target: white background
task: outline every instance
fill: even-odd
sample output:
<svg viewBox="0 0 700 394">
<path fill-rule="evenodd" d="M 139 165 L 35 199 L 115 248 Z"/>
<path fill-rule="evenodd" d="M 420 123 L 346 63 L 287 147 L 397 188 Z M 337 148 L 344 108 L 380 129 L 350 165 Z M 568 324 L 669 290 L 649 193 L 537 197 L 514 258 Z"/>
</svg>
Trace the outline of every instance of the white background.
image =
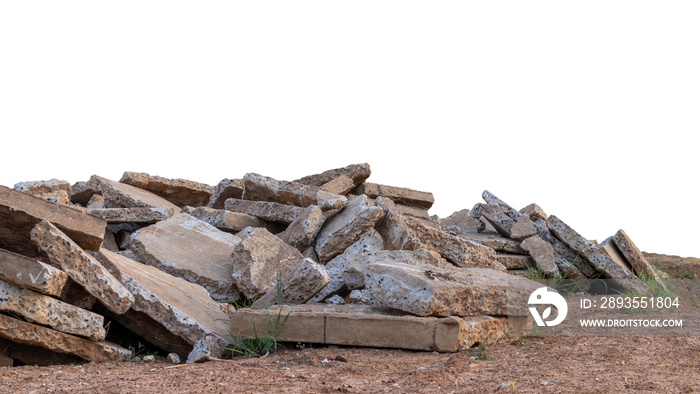
<svg viewBox="0 0 700 394">
<path fill-rule="evenodd" d="M 122 1 L 0 2 L 0 184 L 12 187 L 15 182 L 56 178 L 75 182 L 96 174 L 118 180 L 125 170 L 215 184 L 223 178 L 239 178 L 249 171 L 287 180 L 353 163 L 370 162 L 374 182 L 434 192 L 436 202 L 430 213 L 443 217 L 481 201 L 481 191 L 488 189 L 518 209 L 534 201 L 589 238 L 601 241 L 623 227 L 643 251 L 700 257 L 697 136 L 700 129 L 700 7 L 696 1 L 552 1 L 426 2 L 403 1 L 270 1 L 240 2 Z"/>
</svg>

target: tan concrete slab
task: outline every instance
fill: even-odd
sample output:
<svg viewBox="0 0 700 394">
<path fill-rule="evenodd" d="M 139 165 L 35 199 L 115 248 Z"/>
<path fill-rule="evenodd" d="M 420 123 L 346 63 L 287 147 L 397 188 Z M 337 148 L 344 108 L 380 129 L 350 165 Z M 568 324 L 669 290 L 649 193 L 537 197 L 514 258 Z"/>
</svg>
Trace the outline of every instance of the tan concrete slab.
<svg viewBox="0 0 700 394">
<path fill-rule="evenodd" d="M 389 198 L 397 204 L 409 206 L 417 208 L 428 209 L 434 204 L 434 198 L 433 193 L 414 190 L 406 188 L 364 182 L 355 189 L 354 194 L 365 194 L 371 198 L 376 198 L 381 196 Z"/>
<path fill-rule="evenodd" d="M 106 226 L 106 222 L 102 219 L 83 214 L 67 206 L 57 205 L 36 197 L 14 190 L 0 186 L 0 248 L 32 257 L 46 256 L 38 250 L 30 238 L 29 234 L 32 228 L 43 219 L 48 220 L 63 231 L 82 248 L 89 250 L 98 250 L 102 244 Z"/>
<path fill-rule="evenodd" d="M 96 260 L 82 249 L 57 228 L 45 220 L 35 226 L 31 233 L 32 240 L 49 256 L 53 264 L 58 265 L 70 278 L 81 286 L 88 292 L 115 313 L 122 313 L 129 309 L 134 301 L 133 295 L 125 288 Z"/>
<path fill-rule="evenodd" d="M 0 280 L 0 311 L 7 312 L 23 317 L 29 322 L 47 326 L 59 331 L 88 338 L 95 341 L 105 340 L 106 333 L 103 327 L 104 321 L 103 317 L 95 313 L 79 308 L 67 303 L 31 290 L 22 288 Z"/>
<path fill-rule="evenodd" d="M 613 241 L 621 253 L 632 267 L 638 276 L 655 280 L 661 287 L 666 288 L 666 286 L 660 277 L 647 260 L 642 252 L 638 248 L 624 230 L 620 229 L 613 237 Z"/>
<path fill-rule="evenodd" d="M 312 186 L 321 186 L 330 182 L 337 178 L 345 176 L 351 178 L 354 184 L 357 185 L 365 181 L 371 174 L 371 170 L 369 164 L 365 163 L 361 163 L 359 164 L 353 164 L 345 167 L 328 170 L 318 174 L 311 175 L 295 180 L 294 182 Z"/>
<path fill-rule="evenodd" d="M 17 286 L 33 290 L 40 293 L 56 297 L 60 296 L 68 280 L 68 275 L 62 271 L 52 266 L 37 260 L 2 249 L 0 249 L 0 279 Z"/>
<path fill-rule="evenodd" d="M 502 264 L 509 270 L 520 269 L 525 269 L 528 267 L 534 267 L 535 262 L 531 257 L 527 255 L 505 254 L 496 254 L 496 259 Z"/>
<path fill-rule="evenodd" d="M 313 205 L 304 209 L 301 215 L 283 231 L 276 235 L 285 242 L 301 251 L 303 251 L 311 245 L 325 222 L 325 218 L 322 211 L 318 206 Z"/>
<path fill-rule="evenodd" d="M 135 301 L 131 309 L 144 313 L 163 326 L 170 332 L 192 345 L 207 335 L 214 333 L 223 339 L 228 337 L 227 325 L 224 321 L 227 317 L 211 297 L 204 287 L 173 276 L 154 267 L 139 263 L 123 256 L 103 249 L 99 253 L 98 258 L 121 283 L 134 295 Z"/>
<path fill-rule="evenodd" d="M 340 176 L 342 177 L 335 178 L 319 187 L 323 190 L 337 195 L 344 195 L 350 192 L 356 185 L 353 180 L 353 179 L 347 176 Z"/>
<path fill-rule="evenodd" d="M 179 213 L 169 219 L 141 229 L 131 235 L 129 247 L 140 261 L 164 271 L 172 275 L 203 286 L 217 302 L 234 302 L 240 298 L 234 287 L 231 253 L 240 240 L 237 236 L 217 229 L 209 224 L 184 213 Z"/>
<path fill-rule="evenodd" d="M 127 350 L 117 345 L 106 342 L 97 342 L 81 338 L 45 327 L 21 321 L 5 315 L 0 315 L 0 337 L 23 344 L 44 348 L 56 352 L 74 355 L 89 361 L 98 362 L 121 361 L 126 359 L 131 353 Z"/>
<path fill-rule="evenodd" d="M 128 208 L 142 207 L 151 208 L 163 208 L 172 209 L 175 214 L 181 210 L 178 206 L 163 198 L 149 191 L 133 186 L 98 176 L 93 175 L 89 181 L 96 184 L 107 202 L 114 204 L 118 204 L 123 207 Z"/>
<path fill-rule="evenodd" d="M 253 173 L 248 173 L 243 177 L 244 185 L 244 190 L 242 198 L 246 200 L 274 202 L 289 205 L 304 207 L 317 204 L 317 194 L 320 189 L 315 186 L 310 186 L 294 182 L 280 181 L 273 178 Z"/>
<path fill-rule="evenodd" d="M 243 180 L 241 179 L 223 179 L 215 188 L 214 193 L 213 193 L 207 206 L 216 209 L 225 209 L 225 201 L 230 198 L 241 199 L 244 187 Z"/>
<path fill-rule="evenodd" d="M 35 181 L 25 182 L 21 182 L 14 185 L 14 189 L 43 199 L 50 202 L 63 205 L 68 204 L 71 199 L 71 186 L 69 182 L 62 180 L 53 179 L 49 180 Z"/>
<path fill-rule="evenodd" d="M 261 332 L 268 332 L 270 320 L 275 321 L 280 317 L 279 333 L 278 340 L 283 341 L 355 346 L 396 348 L 416 350 L 451 352 L 470 347 L 477 342 L 494 341 L 505 335 L 507 328 L 507 320 L 483 316 L 438 318 L 434 317 L 418 317 L 395 311 L 360 305 L 306 305 L 271 307 L 266 310 L 242 309 L 233 313 L 230 331 L 235 335 L 245 338 L 253 337 L 252 325 L 256 324 Z"/>
<path fill-rule="evenodd" d="M 189 206 L 203 206 L 208 204 L 215 188 L 213 186 L 202 183 L 179 178 L 175 179 L 171 179 L 140 172 L 125 172 L 119 182 L 147 190 L 163 198 L 180 207 Z"/>
<path fill-rule="evenodd" d="M 134 208 L 112 208 L 90 209 L 90 214 L 97 217 L 104 219 L 110 224 L 127 223 L 133 223 L 152 224 L 172 217 L 174 210 L 167 208 L 157 208 L 138 207 Z"/>
<path fill-rule="evenodd" d="M 289 225 L 301 215 L 303 208 L 289 205 L 263 201 L 251 201 L 231 198 L 225 201 L 225 208 L 230 211 L 250 215 L 267 221 Z"/>
</svg>

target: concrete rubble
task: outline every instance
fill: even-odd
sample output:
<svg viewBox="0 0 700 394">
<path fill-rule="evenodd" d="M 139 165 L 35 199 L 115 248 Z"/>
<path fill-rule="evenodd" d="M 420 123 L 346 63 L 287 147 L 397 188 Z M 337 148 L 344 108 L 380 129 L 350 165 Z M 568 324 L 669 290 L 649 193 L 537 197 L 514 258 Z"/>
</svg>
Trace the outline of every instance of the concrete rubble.
<svg viewBox="0 0 700 394">
<path fill-rule="evenodd" d="M 542 284 L 528 278 L 609 279 L 619 288 L 642 295 L 650 293 L 649 281 L 664 282 L 623 229 L 599 244 L 588 240 L 535 203 L 518 210 L 489 191 L 482 192 L 482 201 L 442 219 L 429 213 L 435 201 L 433 193 L 368 182 L 371 167 L 363 162 L 288 181 L 254 173 L 224 179 L 216 185 L 126 171 L 118 182 L 96 175 L 76 184 L 55 180 L 17 183 L 13 190 L 0 185 L 0 345 L 8 349 L 0 364 L 129 360 L 135 343 L 144 343 L 170 357 L 195 362 L 229 356 L 236 340 L 265 333 L 278 318 L 278 341 L 397 348 L 452 352 L 507 336 L 509 321 L 528 327 L 527 297 Z"/>
</svg>

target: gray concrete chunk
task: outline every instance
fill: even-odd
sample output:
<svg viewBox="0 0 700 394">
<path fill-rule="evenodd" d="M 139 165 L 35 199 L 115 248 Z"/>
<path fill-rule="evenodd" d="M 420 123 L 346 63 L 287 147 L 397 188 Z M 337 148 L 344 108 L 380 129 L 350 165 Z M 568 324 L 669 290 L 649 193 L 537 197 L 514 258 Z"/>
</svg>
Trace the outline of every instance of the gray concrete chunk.
<svg viewBox="0 0 700 394">
<path fill-rule="evenodd" d="M 184 179 L 171 179 L 140 172 L 125 172 L 120 180 L 121 183 L 131 185 L 151 192 L 163 198 L 180 207 L 187 206 L 200 206 L 208 204 L 214 191 L 214 187 L 209 185 Z"/>
</svg>

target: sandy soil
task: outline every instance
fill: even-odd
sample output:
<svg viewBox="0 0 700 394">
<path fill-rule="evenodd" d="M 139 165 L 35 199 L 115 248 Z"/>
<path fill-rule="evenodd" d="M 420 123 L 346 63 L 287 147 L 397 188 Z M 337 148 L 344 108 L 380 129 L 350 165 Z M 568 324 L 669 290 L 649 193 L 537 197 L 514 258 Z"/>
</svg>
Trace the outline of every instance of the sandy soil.
<svg viewBox="0 0 700 394">
<path fill-rule="evenodd" d="M 700 337 L 643 337 L 621 338 L 605 337 L 551 338 L 531 337 L 450 354 L 379 349 L 325 347 L 300 349 L 293 346 L 261 359 L 239 359 L 231 361 L 183 365 L 138 362 L 52 366 L 44 367 L 26 366 L 0 369 L 0 391 L 17 393 L 44 392 L 97 392 L 120 393 L 160 392 L 178 393 L 183 392 L 276 392 L 282 390 L 289 392 L 432 392 L 436 393 L 465 392 L 660 392 L 679 393 L 700 391 Z"/>
</svg>

